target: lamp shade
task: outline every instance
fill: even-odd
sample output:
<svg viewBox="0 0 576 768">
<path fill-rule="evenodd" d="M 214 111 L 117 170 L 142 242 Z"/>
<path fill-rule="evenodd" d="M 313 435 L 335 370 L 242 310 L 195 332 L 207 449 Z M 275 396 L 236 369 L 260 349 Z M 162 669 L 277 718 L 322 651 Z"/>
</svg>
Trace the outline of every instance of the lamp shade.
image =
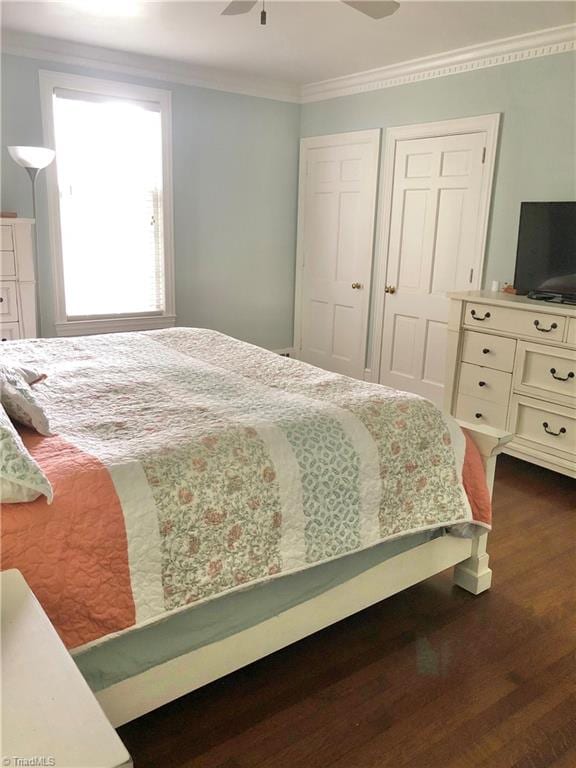
<svg viewBox="0 0 576 768">
<path fill-rule="evenodd" d="M 13 160 L 22 167 L 40 170 L 48 166 L 54 159 L 55 155 L 55 151 L 51 149 L 43 147 L 25 146 L 8 146 L 8 151 Z"/>
</svg>

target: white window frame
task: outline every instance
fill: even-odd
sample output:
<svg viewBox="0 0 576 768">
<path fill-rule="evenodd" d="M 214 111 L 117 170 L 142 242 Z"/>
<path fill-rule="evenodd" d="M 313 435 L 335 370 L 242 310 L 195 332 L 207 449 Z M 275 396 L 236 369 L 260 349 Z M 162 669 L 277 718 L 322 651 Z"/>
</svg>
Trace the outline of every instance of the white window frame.
<svg viewBox="0 0 576 768">
<path fill-rule="evenodd" d="M 162 314 L 131 314 L 107 318 L 68 319 L 66 312 L 59 197 L 57 175 L 57 158 L 47 169 L 48 211 L 54 295 L 55 327 L 57 336 L 69 336 L 113 332 L 147 330 L 174 326 L 175 320 L 174 256 L 173 220 L 172 139 L 171 91 L 157 89 L 125 83 L 44 70 L 39 70 L 39 81 L 42 118 L 45 146 L 55 147 L 53 96 L 55 88 L 59 88 L 160 104 L 161 113 L 163 186 L 162 204 L 163 212 L 164 268 L 165 307 Z M 106 220 L 102 220 L 102 226 L 106 227 Z"/>
</svg>

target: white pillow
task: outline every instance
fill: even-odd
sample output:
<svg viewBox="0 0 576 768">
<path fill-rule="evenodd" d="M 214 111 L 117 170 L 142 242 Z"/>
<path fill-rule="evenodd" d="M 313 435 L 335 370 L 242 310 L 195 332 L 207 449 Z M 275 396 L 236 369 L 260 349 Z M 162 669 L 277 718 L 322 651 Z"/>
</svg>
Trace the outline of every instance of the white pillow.
<svg viewBox="0 0 576 768">
<path fill-rule="evenodd" d="M 41 495 L 45 495 L 51 504 L 53 497 L 53 489 L 48 479 L 25 447 L 19 435 L 3 407 L 0 404 L 0 503 L 9 503 L 33 501 Z"/>
<path fill-rule="evenodd" d="M 32 390 L 31 385 L 39 382 L 46 378 L 45 374 L 26 368 L 22 368 L 0 365 L 0 402 L 4 407 L 8 415 L 20 423 L 34 429 L 41 434 L 47 436 L 52 434 L 48 419 Z"/>
</svg>

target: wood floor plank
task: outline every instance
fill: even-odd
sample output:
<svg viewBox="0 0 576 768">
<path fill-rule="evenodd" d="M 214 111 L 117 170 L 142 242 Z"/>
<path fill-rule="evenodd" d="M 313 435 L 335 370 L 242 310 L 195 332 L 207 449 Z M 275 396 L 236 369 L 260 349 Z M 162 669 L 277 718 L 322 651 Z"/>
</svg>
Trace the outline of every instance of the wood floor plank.
<svg viewBox="0 0 576 768">
<path fill-rule="evenodd" d="M 574 655 L 570 653 L 522 682 L 507 696 L 483 712 L 481 718 L 470 718 L 457 730 L 449 733 L 432 748 L 421 751 L 421 763 L 446 768 L 461 768 L 483 765 L 495 767 L 502 765 L 499 755 L 506 753 L 506 764 L 512 765 L 513 744 L 516 739 L 522 752 L 526 729 L 533 729 L 536 722 L 553 708 L 569 699 L 572 695 L 574 683 L 573 678 Z M 549 681 L 554 681 L 554 685 L 549 685 Z M 518 674 L 515 679 L 521 679 Z"/>
<path fill-rule="evenodd" d="M 498 462 L 494 503 L 495 522 L 488 546 L 495 577 L 491 591 L 476 598 L 452 585 L 450 572 L 437 576 L 121 728 L 120 734 L 132 754 L 136 768 L 469 768 L 576 768 L 576 620 L 576 482 L 504 455 Z"/>
</svg>

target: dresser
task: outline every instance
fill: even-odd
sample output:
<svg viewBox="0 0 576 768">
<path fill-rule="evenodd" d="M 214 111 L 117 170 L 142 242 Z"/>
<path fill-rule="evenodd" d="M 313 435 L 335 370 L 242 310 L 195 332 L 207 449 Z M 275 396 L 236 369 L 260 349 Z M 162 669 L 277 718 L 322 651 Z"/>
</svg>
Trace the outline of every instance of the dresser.
<svg viewBox="0 0 576 768">
<path fill-rule="evenodd" d="M 482 291 L 451 294 L 448 334 L 445 409 L 460 419 L 512 432 L 515 438 L 503 448 L 506 453 L 576 478 L 576 306 L 546 303 L 508 294 Z"/>
<path fill-rule="evenodd" d="M 4 341 L 14 339 L 33 337 L 37 335 L 36 301 L 35 296 L 36 287 L 33 257 L 33 219 L 0 218 L 0 339 Z"/>
<path fill-rule="evenodd" d="M 0 657 L 3 700 L 2 723 L 2 742 L 0 746 L 0 766 L 52 766 L 63 768 L 133 768 L 131 758 L 44 611 L 19 571 L 12 569 L 0 572 L 0 637 L 3 651 Z"/>
</svg>

